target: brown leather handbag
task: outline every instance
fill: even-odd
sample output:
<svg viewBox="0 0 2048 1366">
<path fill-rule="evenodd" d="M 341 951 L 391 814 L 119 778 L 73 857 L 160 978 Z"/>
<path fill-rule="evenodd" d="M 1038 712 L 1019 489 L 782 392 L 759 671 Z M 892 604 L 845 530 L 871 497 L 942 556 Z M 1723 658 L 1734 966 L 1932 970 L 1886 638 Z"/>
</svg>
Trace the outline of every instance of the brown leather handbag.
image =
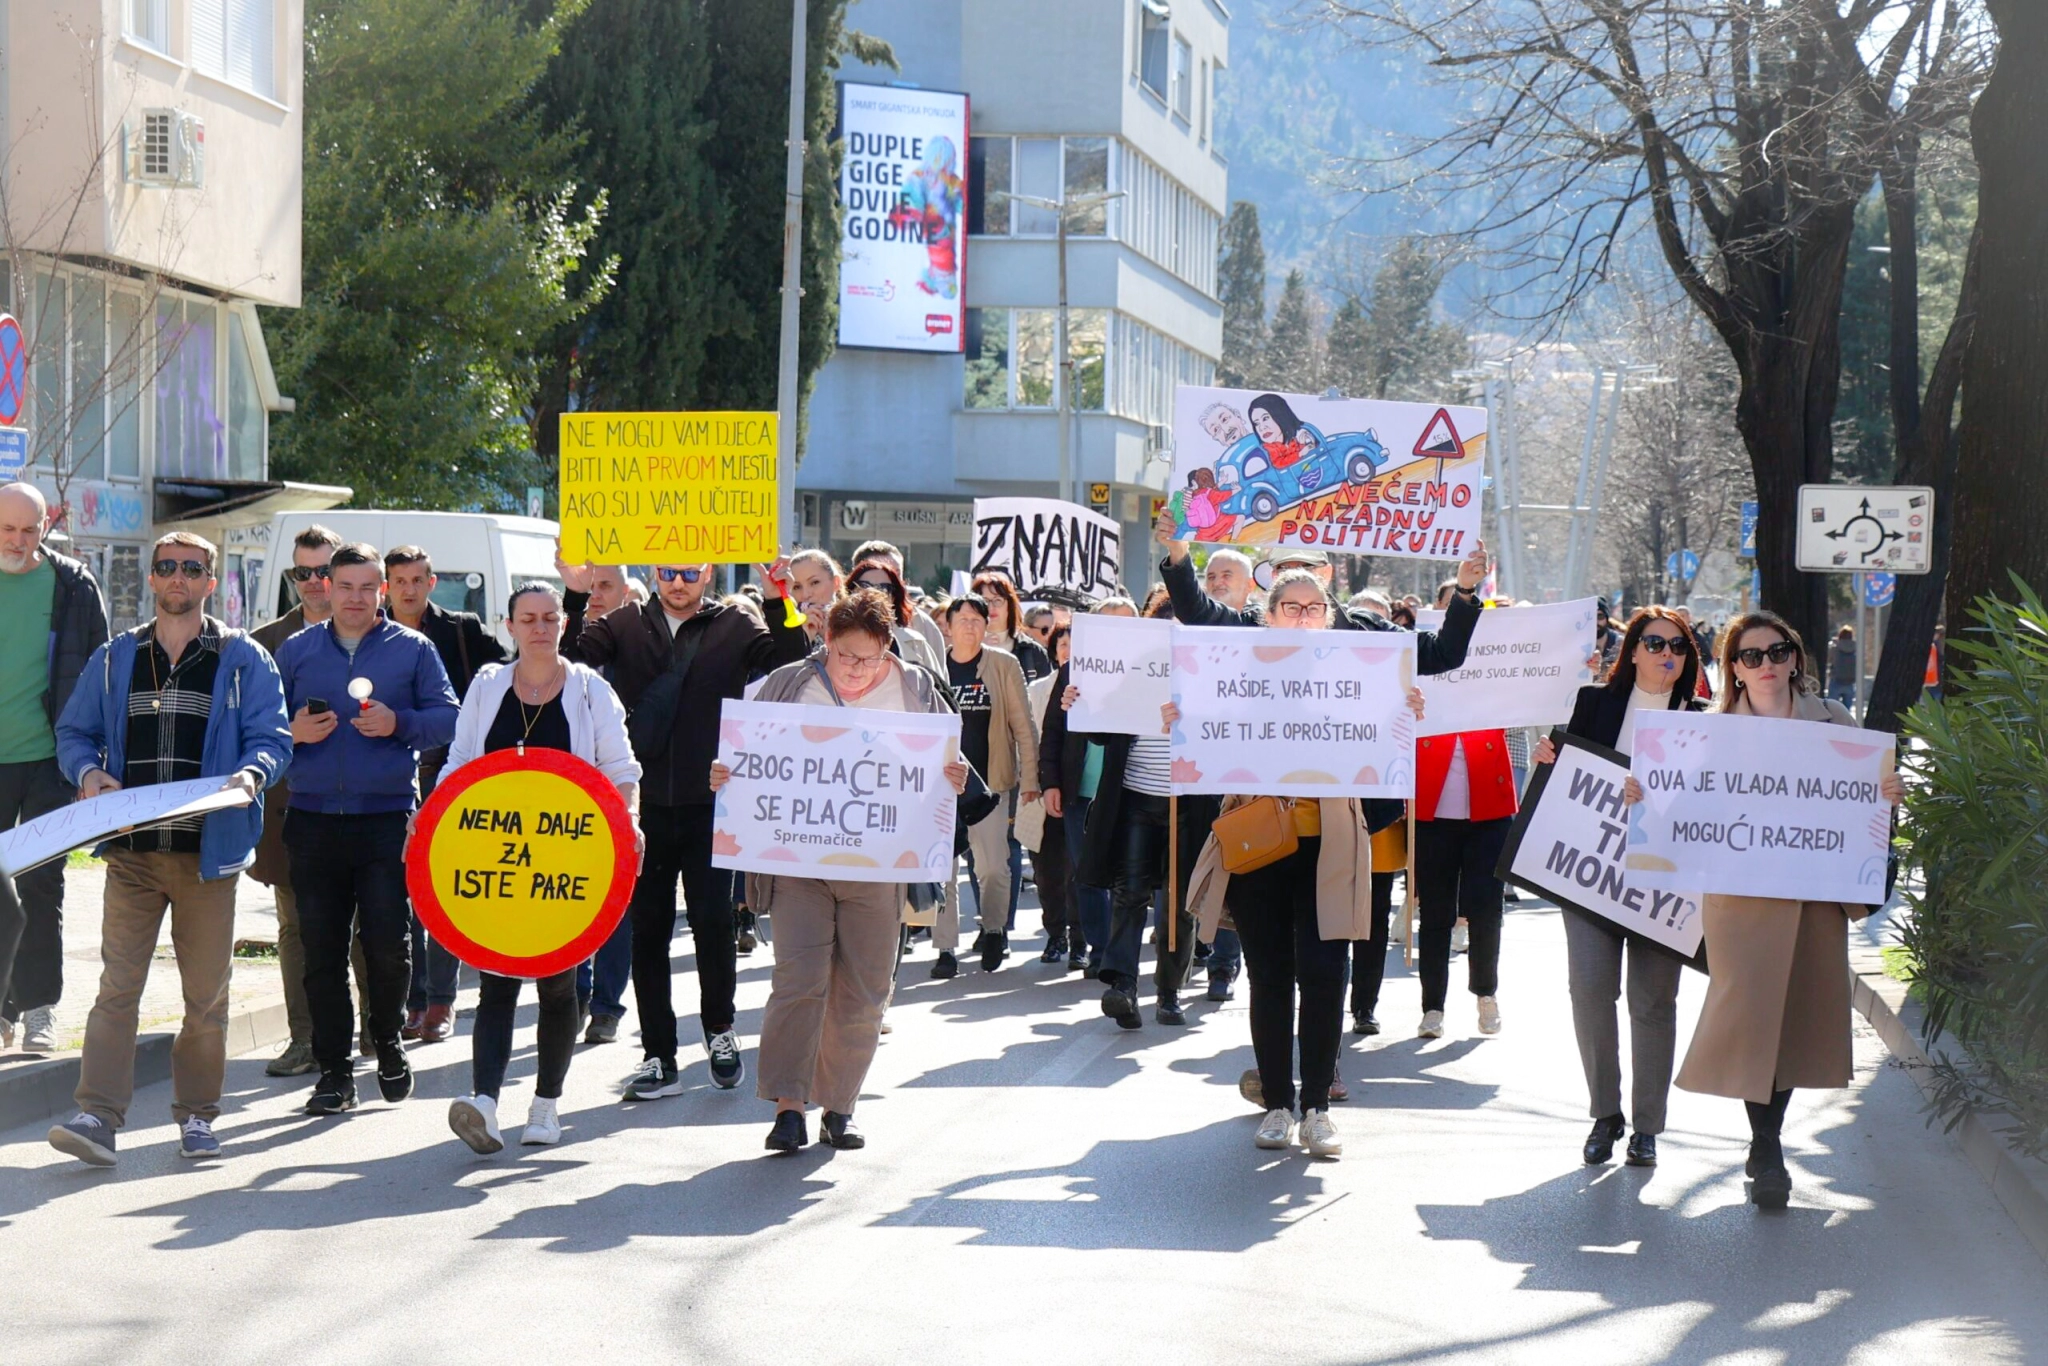
<svg viewBox="0 0 2048 1366">
<path fill-rule="evenodd" d="M 1277 862 L 1299 850 L 1299 837 L 1293 817 L 1293 799 L 1261 795 L 1224 812 L 1215 821 L 1212 828 L 1217 841 L 1222 869 L 1233 875 L 1248 873 Z"/>
</svg>

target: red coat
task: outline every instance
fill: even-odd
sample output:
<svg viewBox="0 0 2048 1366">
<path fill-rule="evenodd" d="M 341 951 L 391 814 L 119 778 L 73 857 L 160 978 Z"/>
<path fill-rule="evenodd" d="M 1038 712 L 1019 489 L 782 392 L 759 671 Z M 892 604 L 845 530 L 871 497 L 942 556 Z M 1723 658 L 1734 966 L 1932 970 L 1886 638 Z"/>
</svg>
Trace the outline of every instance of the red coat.
<svg viewBox="0 0 2048 1366">
<path fill-rule="evenodd" d="M 1518 809 L 1515 785 L 1504 730 L 1487 730 L 1420 738 L 1417 742 L 1417 819 L 1433 820 L 1450 769 L 1454 744 L 1463 741 L 1470 789 L 1470 820 L 1489 820 L 1515 816 Z"/>
</svg>

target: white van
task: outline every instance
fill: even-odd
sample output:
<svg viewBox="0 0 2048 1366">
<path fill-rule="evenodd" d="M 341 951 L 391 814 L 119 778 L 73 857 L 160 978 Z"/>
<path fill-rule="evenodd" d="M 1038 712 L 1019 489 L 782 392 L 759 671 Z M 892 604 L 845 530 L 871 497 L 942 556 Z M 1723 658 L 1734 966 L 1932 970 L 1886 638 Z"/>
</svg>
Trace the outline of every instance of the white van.
<svg viewBox="0 0 2048 1366">
<path fill-rule="evenodd" d="M 297 600 L 285 575 L 292 562 L 292 541 L 314 523 L 333 530 L 346 542 L 365 542 L 384 552 L 401 545 L 418 545 L 429 551 L 438 580 L 432 599 L 445 610 L 475 612 L 509 646 L 505 622 L 510 594 L 516 585 L 537 579 L 561 587 L 555 564 L 557 522 L 520 516 L 427 511 L 331 510 L 281 514 L 273 520 L 261 580 L 250 601 L 250 625 L 258 626 L 288 612 Z"/>
</svg>

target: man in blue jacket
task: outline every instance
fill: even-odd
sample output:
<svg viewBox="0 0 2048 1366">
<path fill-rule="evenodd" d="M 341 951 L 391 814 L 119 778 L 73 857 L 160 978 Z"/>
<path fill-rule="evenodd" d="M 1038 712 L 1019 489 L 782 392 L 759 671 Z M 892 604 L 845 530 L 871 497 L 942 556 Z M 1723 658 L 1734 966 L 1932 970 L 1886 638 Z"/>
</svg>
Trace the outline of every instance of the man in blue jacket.
<svg viewBox="0 0 2048 1366">
<path fill-rule="evenodd" d="M 336 1114 L 355 1107 L 349 962 L 351 938 L 360 934 L 368 971 L 368 1007 L 380 1092 L 392 1104 L 409 1097 L 414 1082 L 401 1037 L 410 973 L 410 917 L 404 862 L 408 820 L 416 805 L 419 753 L 452 742 L 459 706 L 436 648 L 427 637 L 386 618 L 380 610 L 385 570 L 375 547 L 350 543 L 335 550 L 328 566 L 332 615 L 286 640 L 277 655 L 296 745 L 284 834 L 300 916 L 315 1059 L 321 1074 L 306 1107 L 310 1114 Z"/>
<path fill-rule="evenodd" d="M 249 804 L 131 831 L 100 846 L 107 861 L 100 992 L 88 1020 L 76 1097 L 81 1113 L 49 1131 L 51 1145 L 96 1166 L 110 1166 L 133 1092 L 137 1010 L 168 906 L 186 1011 L 171 1059 L 181 1157 L 215 1157 L 220 1147 L 212 1131 L 222 1092 L 237 879 L 252 858 L 262 825 L 261 793 L 288 766 L 291 750 L 279 680 L 271 657 L 248 637 L 201 612 L 215 586 L 216 548 L 193 533 L 175 532 L 160 539 L 150 555 L 150 586 L 156 602 L 155 619 L 116 637 L 94 651 L 56 725 L 57 763 L 84 800 L 125 788 L 207 779 L 248 794 Z"/>
</svg>

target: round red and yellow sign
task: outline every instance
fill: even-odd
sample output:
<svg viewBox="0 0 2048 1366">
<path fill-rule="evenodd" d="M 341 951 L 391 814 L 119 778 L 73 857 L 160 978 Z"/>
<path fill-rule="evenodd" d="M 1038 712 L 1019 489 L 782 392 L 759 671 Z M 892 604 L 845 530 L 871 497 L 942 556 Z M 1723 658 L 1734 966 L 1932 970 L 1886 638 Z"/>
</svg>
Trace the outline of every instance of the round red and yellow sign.
<svg viewBox="0 0 2048 1366">
<path fill-rule="evenodd" d="M 617 788 L 589 763 L 563 751 L 507 749 L 483 756 L 444 776 L 418 815 L 407 853 L 407 883 L 415 910 L 433 937 L 465 963 L 496 974 L 532 979 L 558 974 L 588 958 L 608 938 L 625 912 L 639 871 L 631 815 Z"/>
</svg>

